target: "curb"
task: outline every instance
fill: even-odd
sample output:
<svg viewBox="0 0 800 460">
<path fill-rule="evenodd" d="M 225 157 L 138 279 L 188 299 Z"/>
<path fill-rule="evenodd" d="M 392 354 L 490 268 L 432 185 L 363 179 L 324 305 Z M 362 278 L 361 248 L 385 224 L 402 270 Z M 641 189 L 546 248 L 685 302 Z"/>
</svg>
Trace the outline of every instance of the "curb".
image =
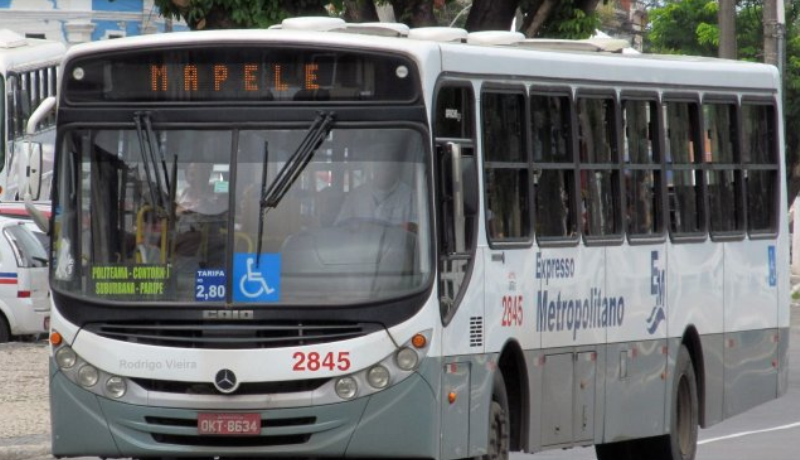
<svg viewBox="0 0 800 460">
<path fill-rule="evenodd" d="M 0 447 L 0 460 L 19 460 L 30 459 L 40 457 L 50 457 L 50 443 L 45 444 L 31 445 L 13 445 Z"/>
</svg>

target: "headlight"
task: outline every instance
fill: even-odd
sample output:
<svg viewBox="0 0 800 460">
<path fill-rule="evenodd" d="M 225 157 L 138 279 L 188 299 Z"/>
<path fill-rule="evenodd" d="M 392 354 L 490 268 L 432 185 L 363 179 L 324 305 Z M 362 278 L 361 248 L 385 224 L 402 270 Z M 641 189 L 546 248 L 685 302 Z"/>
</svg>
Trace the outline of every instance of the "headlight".
<svg viewBox="0 0 800 460">
<path fill-rule="evenodd" d="M 413 370 L 418 365 L 419 359 L 417 352 L 410 348 L 405 347 L 399 350 L 396 355 L 396 363 L 399 368 L 405 371 L 409 371 Z"/>
<path fill-rule="evenodd" d="M 125 381 L 122 377 L 116 376 L 111 376 L 106 382 L 106 391 L 112 396 L 116 398 L 120 398 L 125 395 L 127 389 Z"/>
<path fill-rule="evenodd" d="M 99 374 L 96 368 L 88 364 L 87 364 L 79 369 L 78 374 L 78 381 L 82 386 L 86 387 L 90 387 L 94 386 L 97 382 L 99 378 Z"/>
<path fill-rule="evenodd" d="M 390 372 L 386 367 L 379 365 L 373 367 L 368 371 L 367 376 L 368 383 L 376 389 L 380 389 L 385 388 L 389 384 L 390 380 Z"/>
<path fill-rule="evenodd" d="M 338 396 L 343 399 L 348 400 L 352 399 L 356 396 L 358 388 L 357 383 L 352 377 L 342 377 L 336 381 L 335 386 L 335 390 Z"/>
<path fill-rule="evenodd" d="M 56 362 L 59 368 L 64 369 L 70 368 L 74 366 L 77 360 L 77 355 L 70 347 L 66 346 L 57 350 L 55 356 Z"/>
</svg>

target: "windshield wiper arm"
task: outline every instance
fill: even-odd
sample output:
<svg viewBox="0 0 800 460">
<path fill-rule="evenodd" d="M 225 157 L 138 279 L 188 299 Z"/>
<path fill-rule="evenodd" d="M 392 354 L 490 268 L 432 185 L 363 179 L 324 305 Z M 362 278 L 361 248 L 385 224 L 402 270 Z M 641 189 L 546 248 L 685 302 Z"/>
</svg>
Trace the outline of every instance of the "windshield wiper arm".
<svg viewBox="0 0 800 460">
<path fill-rule="evenodd" d="M 154 132 L 149 114 L 145 113 L 142 117 L 144 120 L 146 132 L 150 145 L 151 154 L 154 162 L 156 161 L 155 154 L 157 152 L 161 163 L 165 186 L 168 192 L 170 189 L 170 179 L 167 170 L 167 166 L 164 154 L 159 145 Z M 158 178 L 158 171 L 156 167 L 155 173 Z M 159 190 L 161 185 L 159 182 Z"/>
<path fill-rule="evenodd" d="M 151 147 L 142 128 L 142 118 L 146 116 L 140 112 L 134 113 L 134 120 L 140 145 L 140 152 L 147 182 L 151 197 L 152 205 L 154 209 L 161 205 L 160 201 L 157 200 L 157 196 L 153 188 L 153 179 L 151 175 L 150 157 L 149 159 L 148 151 Z M 160 193 L 160 185 L 159 187 L 159 195 Z"/>
<path fill-rule="evenodd" d="M 266 213 L 270 209 L 276 208 L 282 199 L 310 161 L 316 151 L 327 136 L 332 128 L 335 116 L 334 112 L 327 112 L 320 111 L 293 154 L 268 188 L 266 190 L 266 174 L 268 166 L 268 144 L 265 143 L 264 159 L 262 173 L 261 194 L 259 206 L 258 237 L 257 245 L 256 262 L 259 266 L 262 244 L 263 222 Z"/>
<path fill-rule="evenodd" d="M 263 191 L 260 204 L 261 209 L 277 207 L 284 196 L 305 168 L 317 149 L 327 136 L 333 124 L 334 118 L 334 112 L 320 112 L 296 150 L 278 174 L 268 189 Z M 267 163 L 262 166 L 267 169 Z"/>
</svg>

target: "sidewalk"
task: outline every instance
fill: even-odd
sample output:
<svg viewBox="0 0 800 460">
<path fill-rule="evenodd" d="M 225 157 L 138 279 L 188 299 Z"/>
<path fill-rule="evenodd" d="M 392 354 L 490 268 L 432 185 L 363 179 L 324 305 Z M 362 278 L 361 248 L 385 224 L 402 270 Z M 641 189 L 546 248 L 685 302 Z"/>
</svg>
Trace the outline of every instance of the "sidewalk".
<svg viewBox="0 0 800 460">
<path fill-rule="evenodd" d="M 50 455 L 50 427 L 48 385 L 48 348 L 45 341 L 35 343 L 14 343 L 0 344 L 0 460 L 17 460 Z"/>
</svg>

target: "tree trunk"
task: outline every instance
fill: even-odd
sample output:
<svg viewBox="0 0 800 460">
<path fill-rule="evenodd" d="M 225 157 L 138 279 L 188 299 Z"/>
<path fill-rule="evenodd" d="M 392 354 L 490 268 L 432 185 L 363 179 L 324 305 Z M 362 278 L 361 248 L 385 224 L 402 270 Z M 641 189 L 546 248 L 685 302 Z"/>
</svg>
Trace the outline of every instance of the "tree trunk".
<svg viewBox="0 0 800 460">
<path fill-rule="evenodd" d="M 207 13 L 205 18 L 193 24 L 188 24 L 191 30 L 231 29 L 244 27 L 244 25 L 233 21 L 229 11 L 223 7 L 219 6 L 213 6 Z"/>
<path fill-rule="evenodd" d="M 556 0 L 540 0 L 533 3 L 529 9 L 525 13 L 525 19 L 522 30 L 526 37 L 531 38 L 536 37 L 539 31 L 558 5 L 560 1 Z"/>
<path fill-rule="evenodd" d="M 587 14 L 593 13 L 596 9 L 599 2 L 599 0 L 575 0 L 575 7 Z"/>
<path fill-rule="evenodd" d="M 510 30 L 519 0 L 473 0 L 472 7 L 469 13 L 466 23 L 466 29 L 470 31 L 493 30 Z"/>
<path fill-rule="evenodd" d="M 378 22 L 379 19 L 376 7 L 374 1 L 370 0 L 345 0 L 344 2 L 345 8 L 344 19 L 348 22 L 358 23 L 367 22 Z"/>
<path fill-rule="evenodd" d="M 719 31 L 719 57 L 727 59 L 737 59 L 736 26 L 735 21 L 736 19 L 735 0 L 720 0 L 718 13 Z"/>
<path fill-rule="evenodd" d="M 390 0 L 395 16 L 397 22 L 404 23 L 410 27 L 425 27 L 438 25 L 433 10 L 434 0 Z"/>
</svg>

